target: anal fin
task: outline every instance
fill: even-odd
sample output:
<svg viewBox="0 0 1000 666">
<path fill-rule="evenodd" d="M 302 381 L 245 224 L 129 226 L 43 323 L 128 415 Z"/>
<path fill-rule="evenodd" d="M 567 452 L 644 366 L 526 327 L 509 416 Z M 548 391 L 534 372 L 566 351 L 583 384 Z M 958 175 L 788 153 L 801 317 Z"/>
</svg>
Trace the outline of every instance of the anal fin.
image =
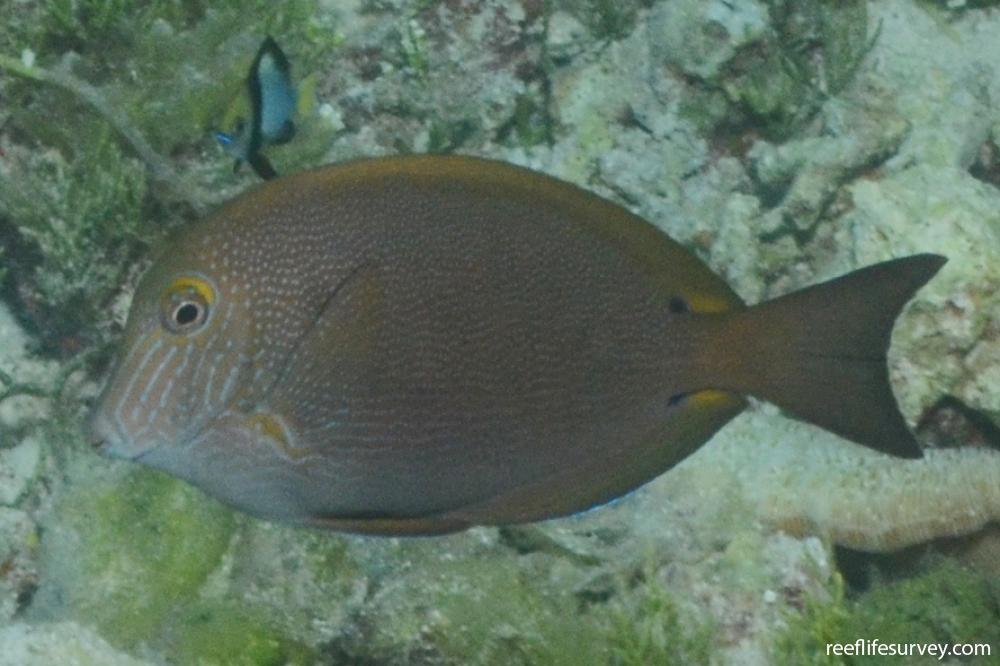
<svg viewBox="0 0 1000 666">
<path fill-rule="evenodd" d="M 461 531 L 471 526 L 469 523 L 456 519 L 451 519 L 446 516 L 412 517 L 401 517 L 343 518 L 331 516 L 315 516 L 307 518 L 303 523 L 310 527 L 364 535 L 387 536 L 436 536 Z"/>
</svg>

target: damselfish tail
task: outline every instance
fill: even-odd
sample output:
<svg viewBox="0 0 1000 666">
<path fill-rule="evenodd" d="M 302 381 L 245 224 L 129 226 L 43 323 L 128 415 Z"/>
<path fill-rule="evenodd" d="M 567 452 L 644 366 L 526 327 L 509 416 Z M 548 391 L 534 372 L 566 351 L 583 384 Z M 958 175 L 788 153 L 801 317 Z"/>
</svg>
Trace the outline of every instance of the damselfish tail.
<svg viewBox="0 0 1000 666">
<path fill-rule="evenodd" d="M 903 457 L 919 458 L 922 454 L 897 405 L 889 381 L 886 358 L 894 321 L 915 292 L 936 274 L 947 259 L 934 254 L 921 254 L 877 264 L 747 309 L 720 316 L 714 370 L 719 387 L 767 399 L 797 417 L 876 450 Z"/>
</svg>

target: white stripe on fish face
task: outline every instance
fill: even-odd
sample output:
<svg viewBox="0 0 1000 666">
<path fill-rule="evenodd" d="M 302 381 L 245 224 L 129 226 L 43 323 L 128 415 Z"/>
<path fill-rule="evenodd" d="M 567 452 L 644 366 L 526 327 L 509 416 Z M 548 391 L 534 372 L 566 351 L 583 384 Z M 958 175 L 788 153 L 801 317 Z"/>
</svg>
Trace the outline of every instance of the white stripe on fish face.
<svg viewBox="0 0 1000 666">
<path fill-rule="evenodd" d="M 195 436 L 240 390 L 240 380 L 251 359 L 228 336 L 240 333 L 233 303 L 225 303 L 215 311 L 212 329 L 199 339 L 169 335 L 159 328 L 154 328 L 129 349 L 114 375 L 119 378 L 117 385 L 108 385 L 104 406 L 106 439 L 111 445 L 109 452 L 132 457 L 160 444 L 179 444 Z"/>
<path fill-rule="evenodd" d="M 196 366 L 187 385 L 185 394 L 177 403 L 187 422 L 194 420 L 202 421 L 213 416 L 222 408 L 222 404 L 214 403 L 216 374 L 219 366 L 226 361 L 226 352 L 233 348 L 232 341 L 228 339 L 229 332 L 229 324 L 233 311 L 233 306 L 228 303 L 215 313 L 214 330 L 206 331 L 207 335 L 200 356 L 196 361 Z"/>
<path fill-rule="evenodd" d="M 164 426 L 169 424 L 174 414 L 167 412 L 162 424 L 159 419 L 161 412 L 176 389 L 183 390 L 184 383 L 184 372 L 195 350 L 195 345 L 187 344 L 184 349 L 183 356 L 180 363 L 169 369 L 164 378 L 165 382 L 159 392 L 159 399 L 154 403 L 146 398 L 155 396 L 155 384 L 159 379 L 162 371 L 173 357 L 178 347 L 174 346 L 165 357 L 155 376 L 151 379 L 142 397 L 142 406 L 146 411 L 144 424 L 135 434 L 135 441 L 142 441 L 149 439 L 148 435 L 152 431 L 160 432 L 160 441 L 163 441 Z"/>
<path fill-rule="evenodd" d="M 147 382 L 139 396 L 137 401 L 136 408 L 146 407 L 151 393 L 159 378 L 173 357 L 177 352 L 177 345 L 172 345 L 160 362 Z"/>
<path fill-rule="evenodd" d="M 136 384 L 144 373 L 148 365 L 154 361 L 154 355 L 163 345 L 163 338 L 157 335 L 136 368 L 131 370 L 129 380 L 124 389 L 119 395 L 117 403 L 113 411 L 115 424 L 118 430 L 125 440 L 121 444 L 134 445 L 129 436 L 130 430 L 127 426 L 124 416 L 124 411 L 132 400 Z M 117 373 L 130 371 L 128 365 L 124 363 Z M 140 350 L 142 345 L 136 345 L 136 351 Z M 130 353 L 129 361 L 133 357 Z"/>
</svg>

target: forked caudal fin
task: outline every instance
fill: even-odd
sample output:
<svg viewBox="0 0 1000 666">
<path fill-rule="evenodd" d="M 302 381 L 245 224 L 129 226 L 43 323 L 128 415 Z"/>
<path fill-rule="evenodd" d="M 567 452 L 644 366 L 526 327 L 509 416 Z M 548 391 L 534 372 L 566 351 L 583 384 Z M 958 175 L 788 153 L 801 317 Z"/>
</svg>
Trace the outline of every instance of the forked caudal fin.
<svg viewBox="0 0 1000 666">
<path fill-rule="evenodd" d="M 720 318 L 721 357 L 713 369 L 722 388 L 743 392 L 771 401 L 793 415 L 872 449 L 903 457 L 917 458 L 923 455 L 897 406 L 889 381 L 886 357 L 894 321 L 915 292 L 936 274 L 947 259 L 938 255 L 921 254 L 877 264 Z"/>
</svg>

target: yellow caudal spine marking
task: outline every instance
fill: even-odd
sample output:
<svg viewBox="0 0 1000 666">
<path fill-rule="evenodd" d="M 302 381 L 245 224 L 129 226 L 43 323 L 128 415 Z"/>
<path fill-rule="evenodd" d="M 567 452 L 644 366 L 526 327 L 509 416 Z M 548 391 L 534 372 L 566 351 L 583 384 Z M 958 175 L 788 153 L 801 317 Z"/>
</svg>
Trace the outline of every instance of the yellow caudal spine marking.
<svg viewBox="0 0 1000 666">
<path fill-rule="evenodd" d="M 689 404 L 699 407 L 705 407 L 717 404 L 721 402 L 733 400 L 732 394 L 724 391 L 709 389 L 697 391 L 689 396 Z"/>
<path fill-rule="evenodd" d="M 704 294 L 692 295 L 687 298 L 691 311 L 698 313 L 711 314 L 724 312 L 732 309 L 732 303 L 723 299 Z"/>
</svg>

